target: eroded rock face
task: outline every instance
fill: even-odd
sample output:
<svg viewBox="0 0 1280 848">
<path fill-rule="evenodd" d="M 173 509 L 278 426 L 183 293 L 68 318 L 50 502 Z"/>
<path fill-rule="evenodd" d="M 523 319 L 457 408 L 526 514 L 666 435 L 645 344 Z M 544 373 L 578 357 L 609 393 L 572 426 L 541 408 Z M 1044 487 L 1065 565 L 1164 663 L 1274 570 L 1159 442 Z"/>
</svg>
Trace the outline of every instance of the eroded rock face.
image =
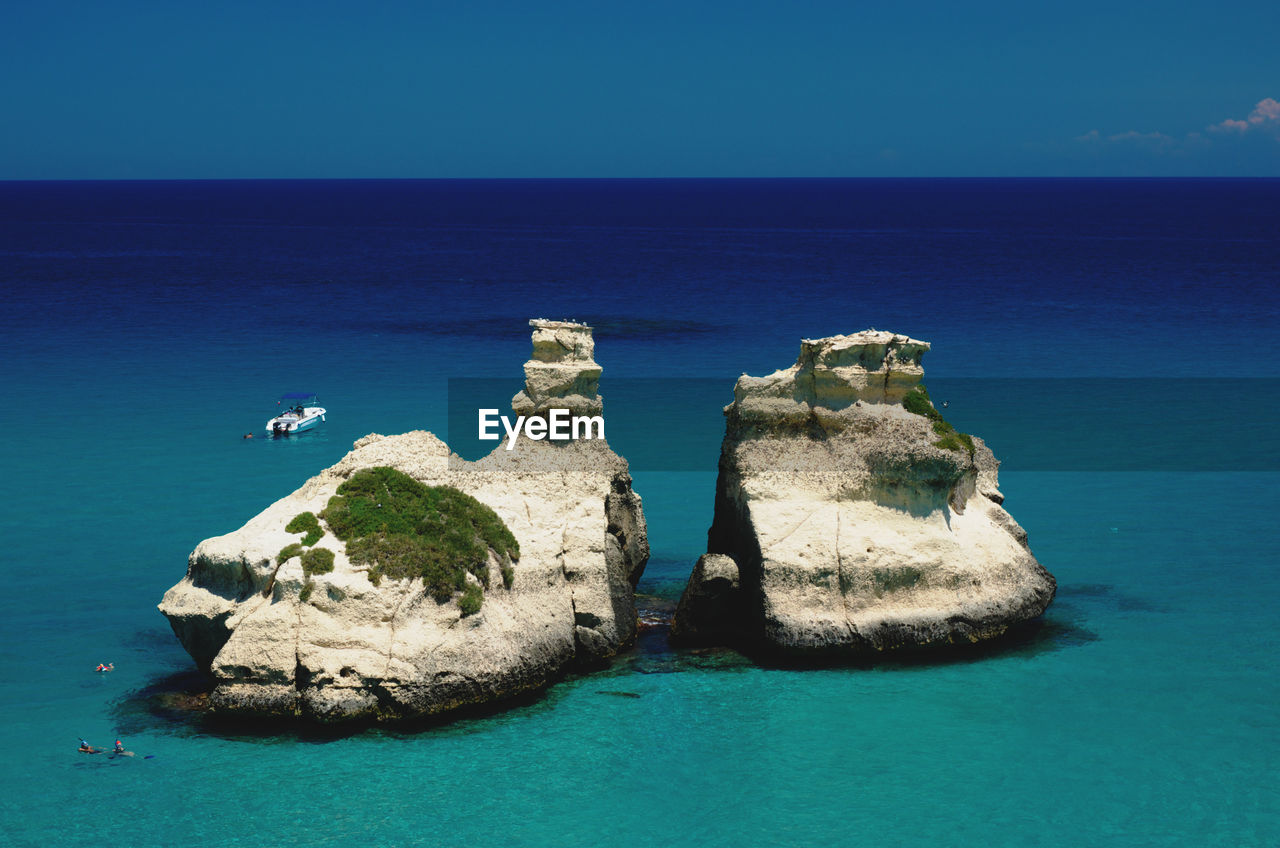
<svg viewBox="0 0 1280 848">
<path fill-rule="evenodd" d="M 1031 554 L 1023 531 L 1001 505 L 995 456 L 978 438 L 948 450 L 932 420 L 904 409 L 903 400 L 922 380 L 921 358 L 930 345 L 892 332 L 866 332 L 804 342 L 796 365 L 762 378 L 740 377 L 727 418 L 708 552 L 731 557 L 737 566 L 739 588 L 728 587 L 724 564 L 712 571 L 705 557 L 695 569 L 673 625 L 673 637 L 687 641 L 731 642 L 778 654 L 874 655 L 889 650 L 962 644 L 998 637 L 1014 624 L 1039 616 L 1052 600 L 1057 585 Z"/>
<path fill-rule="evenodd" d="M 418 431 L 396 436 L 367 435 L 342 459 L 232 533 L 202 541 L 190 556 L 186 578 L 166 592 L 160 608 L 191 657 L 213 677 L 210 708 L 218 712 L 307 718 L 327 722 L 413 718 L 504 699 L 544 686 L 572 665 L 598 665 L 635 640 L 634 588 L 649 555 L 641 498 L 632 490 L 627 464 L 602 440 L 565 443 L 522 441 L 510 452 L 503 446 L 473 464 L 451 455 L 446 445 L 430 433 Z M 277 554 L 302 536 L 284 529 L 299 512 L 320 513 L 341 484 L 360 469 L 391 466 L 425 484 L 453 486 L 492 508 L 516 537 L 521 551 L 510 587 L 505 588 L 499 561 L 491 556 L 489 582 L 479 612 L 464 617 L 457 602 L 436 603 L 419 580 L 368 580 L 368 566 L 353 564 L 329 529 L 314 545 L 335 552 L 333 572 L 306 576 L 299 556 L 276 565 Z"/>
<path fill-rule="evenodd" d="M 512 408 L 517 415 L 540 416 L 552 408 L 565 409 L 575 415 L 600 415 L 603 402 L 597 391 L 602 368 L 594 361 L 594 345 L 591 327 L 583 324 L 536 319 L 529 322 L 533 330 L 533 356 L 524 366 L 526 380 L 525 389 L 512 399 Z"/>
</svg>

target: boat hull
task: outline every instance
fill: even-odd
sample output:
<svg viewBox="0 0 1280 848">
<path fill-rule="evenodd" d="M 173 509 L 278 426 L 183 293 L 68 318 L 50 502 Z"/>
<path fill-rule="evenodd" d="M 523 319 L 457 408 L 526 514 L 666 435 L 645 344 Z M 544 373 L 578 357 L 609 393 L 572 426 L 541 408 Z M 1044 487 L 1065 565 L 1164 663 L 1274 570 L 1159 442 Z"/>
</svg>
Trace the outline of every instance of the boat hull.
<svg viewBox="0 0 1280 848">
<path fill-rule="evenodd" d="M 307 408 L 301 418 L 292 415 L 278 416 L 269 420 L 266 425 L 266 432 L 273 435 L 287 435 L 309 430 L 325 420 L 326 409 L 318 408 Z"/>
</svg>

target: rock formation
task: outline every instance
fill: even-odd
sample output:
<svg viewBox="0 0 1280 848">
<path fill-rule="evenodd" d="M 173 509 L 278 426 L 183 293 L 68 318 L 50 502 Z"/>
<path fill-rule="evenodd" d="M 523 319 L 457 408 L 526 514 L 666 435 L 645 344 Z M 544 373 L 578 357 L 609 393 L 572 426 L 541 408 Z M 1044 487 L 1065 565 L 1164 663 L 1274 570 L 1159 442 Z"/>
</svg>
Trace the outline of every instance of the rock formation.
<svg viewBox="0 0 1280 848">
<path fill-rule="evenodd" d="M 325 722 L 408 719 L 499 700 L 542 687 L 570 667 L 601 664 L 636 638 L 634 588 L 649 555 L 641 498 L 633 492 L 627 464 L 601 440 L 556 443 L 523 440 L 510 452 L 502 445 L 474 464 L 461 460 L 431 433 L 419 431 L 396 436 L 369 435 L 357 441 L 348 455 L 232 533 L 202 541 L 189 558 L 187 576 L 165 594 L 160 608 L 190 656 L 212 677 L 211 710 L 222 713 L 301 717 Z M 370 579 L 370 565 L 351 556 L 326 521 L 312 538 L 286 529 L 301 513 L 321 514 L 345 480 L 368 468 L 393 468 L 426 485 L 455 487 L 493 510 L 518 541 L 519 557 L 509 567 L 491 551 L 482 605 L 467 615 L 457 602 L 438 602 L 418 579 Z M 534 357 L 526 366 L 527 389 L 520 395 L 539 411 L 558 407 L 600 410 L 589 326 L 534 322 Z M 331 571 L 308 570 L 308 556 L 288 556 L 303 545 L 333 552 Z"/>
<path fill-rule="evenodd" d="M 602 369 L 593 359 L 594 345 L 591 328 L 584 324 L 536 319 L 529 322 L 533 329 L 533 357 L 523 366 L 526 377 L 525 389 L 512 399 L 512 408 L 517 415 L 532 416 L 545 414 L 548 409 L 557 408 L 566 409 L 573 415 L 599 415 L 602 409 L 602 400 L 598 393 L 598 384 Z"/>
<path fill-rule="evenodd" d="M 1012 625 L 1039 616 L 1054 597 L 1056 581 L 1031 555 L 1023 530 L 1001 506 L 996 458 L 980 439 L 955 432 L 927 399 L 920 361 L 929 344 L 890 332 L 868 331 L 803 342 L 797 364 L 762 378 L 740 377 L 729 406 L 707 554 L 696 565 L 673 622 L 673 638 L 689 642 L 738 644 L 762 652 L 785 655 L 874 656 L 885 651 L 965 644 L 1000 636 Z"/>
</svg>

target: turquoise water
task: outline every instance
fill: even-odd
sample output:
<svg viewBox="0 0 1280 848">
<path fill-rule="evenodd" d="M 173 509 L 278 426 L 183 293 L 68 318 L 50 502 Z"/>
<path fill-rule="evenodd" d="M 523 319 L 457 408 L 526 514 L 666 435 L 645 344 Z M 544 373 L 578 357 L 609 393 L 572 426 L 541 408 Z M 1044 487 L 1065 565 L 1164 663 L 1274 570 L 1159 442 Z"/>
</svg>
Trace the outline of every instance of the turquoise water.
<svg viewBox="0 0 1280 848">
<path fill-rule="evenodd" d="M 339 739 L 222 735 L 185 723 L 160 721 L 124 697 L 158 673 L 183 670 L 189 662 L 146 606 L 181 567 L 147 552 L 105 560 L 119 570 L 100 591 L 92 580 L 68 580 L 68 593 L 92 596 L 57 622 L 9 613 L 7 627 L 25 633 L 22 647 L 7 643 L 5 702 L 23 707 L 7 713 L 3 740 L 9 754 L 2 817 L 13 844 L 89 844 L 111 836 L 136 845 L 169 845 L 180 839 L 219 845 L 277 844 L 299 838 L 323 844 L 349 844 L 372 832 L 385 843 L 474 841 L 542 846 L 571 833 L 590 841 L 659 840 L 682 844 L 816 844 L 846 832 L 882 844 L 1068 845 L 1124 838 L 1125 844 L 1268 844 L 1275 831 L 1274 753 L 1277 687 L 1272 659 L 1275 575 L 1258 576 L 1260 562 L 1275 562 L 1279 542 L 1254 537 L 1274 507 L 1274 475 L 1094 475 L 1021 473 L 1004 480 L 1009 501 L 1063 586 L 1047 622 L 1055 636 L 972 662 L 865 670 L 764 670 L 729 656 L 673 656 L 650 644 L 609 672 L 557 684 L 541 702 L 417 733 L 370 731 Z M 654 474 L 637 479 L 649 499 L 652 532 L 692 546 L 704 523 L 658 504 L 713 491 L 705 475 Z M 72 751 L 77 733 L 104 744 L 119 733 L 149 761 L 89 759 Z M 679 551 L 659 550 L 648 579 L 679 578 L 687 563 L 665 559 Z M 85 528 L 106 535 L 122 517 L 107 513 Z M 98 658 L 116 661 L 118 671 L 97 677 L 88 670 Z M 137 602 L 112 604 L 109 596 L 140 585 Z"/>
<path fill-rule="evenodd" d="M 601 324 L 596 354 L 608 373 L 724 377 L 789 365 L 807 321 L 826 333 L 830 315 L 772 314 L 749 295 L 718 303 L 708 282 L 737 271 L 705 256 L 708 243 L 773 260 L 785 235 L 707 234 L 659 270 L 677 282 L 660 296 L 630 275 L 663 239 L 650 228 L 470 231 L 320 227 L 332 253 L 294 248 L 316 225 L 106 223 L 90 220 L 6 229 L 2 458 L 11 489 L 0 522 L 0 717 L 0 842 L 19 846 L 351 844 L 1002 845 L 1275 845 L 1280 837 L 1275 751 L 1280 750 L 1280 692 L 1274 654 L 1280 542 L 1274 530 L 1280 475 L 1274 471 L 1008 471 L 1000 478 L 1007 503 L 1061 588 L 1040 629 L 999 651 L 946 663 L 798 670 L 762 668 L 729 651 L 672 652 L 658 628 L 607 672 L 563 680 L 531 704 L 430 728 L 327 734 L 220 727 L 158 706 L 156 693 L 190 684 L 191 663 L 154 607 L 200 538 L 229 531 L 342 455 L 364 433 L 444 428 L 446 376 L 520 376 L 530 315 L 589 316 Z M 925 311 L 908 327 L 894 296 L 856 287 L 830 307 L 847 330 L 884 325 L 935 341 L 929 374 L 974 376 L 966 332 L 1029 339 L 1037 319 L 1046 328 L 1034 353 L 1004 341 L 1002 376 L 1043 376 L 1090 344 L 1122 334 L 1162 376 L 1276 376 L 1273 244 L 1231 230 L 1192 256 L 1174 256 L 1142 239 L 1126 248 L 1134 266 L 1154 262 L 1176 296 L 1146 301 L 1118 288 L 1113 302 L 1062 315 L 1063 288 L 990 294 L 1009 308 Z M 640 590 L 669 602 L 677 596 L 711 523 L 714 473 L 636 469 L 654 552 Z M 926 268 L 917 244 L 876 262 L 822 258 L 831 277 L 910 272 L 951 286 L 957 262 L 1032 252 L 1040 237 L 988 221 L 992 234 Z M 333 412 L 321 430 L 290 440 L 240 439 L 262 425 L 278 392 L 315 389 Z M 430 262 L 407 243 L 464 243 L 489 282 L 454 287 L 414 282 Z M 1251 358 L 1210 343 L 1188 351 L 1158 346 L 1207 314 L 1206 336 L 1256 339 Z M 586 241 L 623 269 L 608 287 L 571 262 Z M 546 289 L 518 274 L 527 241 L 566 278 Z M 76 753 L 79 736 L 104 746 L 119 736 L 138 758 L 113 760 Z M 815 266 L 807 231 L 790 243 L 798 280 Z M 1083 252 L 1054 278 L 1085 277 L 1099 257 Z M 1248 299 L 1207 287 L 1220 273 L 1237 277 Z M 1198 437 L 1212 439 L 1224 423 L 1206 408 Z M 955 406 L 981 436 L 984 411 Z M 1022 266 L 1013 260 L 983 272 L 998 281 Z M 93 256 L 104 229 L 120 255 Z M 253 275 L 299 277 L 287 292 Z M 1117 359 L 1099 355 L 1083 371 L 1099 375 Z M 1013 434 L 996 454 L 1018 455 Z"/>
</svg>

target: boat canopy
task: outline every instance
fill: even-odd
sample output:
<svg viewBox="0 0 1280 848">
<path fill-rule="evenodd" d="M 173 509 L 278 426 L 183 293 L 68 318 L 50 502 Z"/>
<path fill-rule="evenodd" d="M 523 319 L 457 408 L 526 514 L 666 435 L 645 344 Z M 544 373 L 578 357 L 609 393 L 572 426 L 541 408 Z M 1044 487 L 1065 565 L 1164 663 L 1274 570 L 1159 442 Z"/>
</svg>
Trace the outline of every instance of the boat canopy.
<svg viewBox="0 0 1280 848">
<path fill-rule="evenodd" d="M 280 400 L 308 400 L 316 397 L 316 394 L 311 392 L 290 392 L 280 396 Z"/>
</svg>

